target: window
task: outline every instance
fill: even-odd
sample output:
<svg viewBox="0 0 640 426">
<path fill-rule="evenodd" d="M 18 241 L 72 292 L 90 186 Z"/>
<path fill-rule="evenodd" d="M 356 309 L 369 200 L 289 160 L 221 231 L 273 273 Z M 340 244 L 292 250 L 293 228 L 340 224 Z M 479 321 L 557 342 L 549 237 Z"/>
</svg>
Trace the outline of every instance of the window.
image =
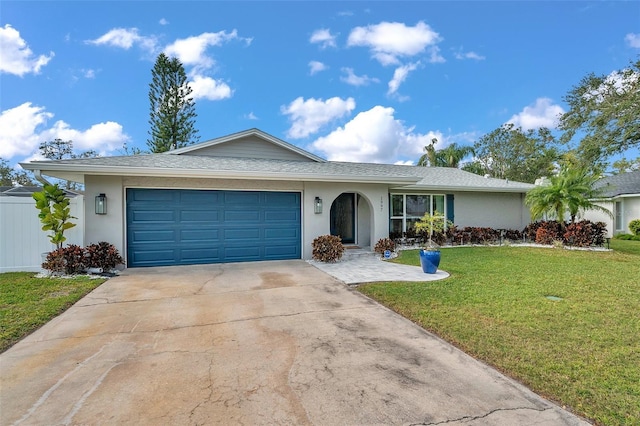
<svg viewBox="0 0 640 426">
<path fill-rule="evenodd" d="M 615 214 L 614 227 L 616 231 L 621 231 L 624 229 L 623 224 L 623 212 L 622 201 L 616 201 L 615 204 L 614 211 L 615 209 Z"/>
<path fill-rule="evenodd" d="M 445 195 L 419 194 L 390 194 L 390 233 L 395 234 L 400 234 L 413 228 L 416 222 L 427 212 L 431 214 L 436 211 L 447 216 Z"/>
</svg>

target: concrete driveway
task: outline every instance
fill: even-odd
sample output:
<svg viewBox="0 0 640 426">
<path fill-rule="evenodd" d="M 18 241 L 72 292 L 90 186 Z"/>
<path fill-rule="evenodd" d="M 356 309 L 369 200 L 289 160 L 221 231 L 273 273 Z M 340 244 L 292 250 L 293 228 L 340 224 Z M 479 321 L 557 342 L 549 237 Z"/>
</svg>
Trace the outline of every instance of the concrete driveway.
<svg viewBox="0 0 640 426">
<path fill-rule="evenodd" d="M 286 261 L 198 266 L 131 269 L 105 283 L 72 308 L 0 356 L 0 419 L 2 424 L 320 424 L 412 424 L 537 425 L 578 425 L 584 422 L 543 399 L 303 261 Z"/>
</svg>

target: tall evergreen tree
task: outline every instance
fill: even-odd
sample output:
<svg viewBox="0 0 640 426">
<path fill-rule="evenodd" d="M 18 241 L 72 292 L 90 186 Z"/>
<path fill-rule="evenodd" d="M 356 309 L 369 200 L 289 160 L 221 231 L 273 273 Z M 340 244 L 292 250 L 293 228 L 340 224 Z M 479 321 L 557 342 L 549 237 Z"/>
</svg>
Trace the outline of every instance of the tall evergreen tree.
<svg viewBox="0 0 640 426">
<path fill-rule="evenodd" d="M 150 137 L 147 142 L 151 152 L 158 153 L 187 146 L 199 140 L 198 132 L 195 126 L 196 113 L 194 100 L 190 96 L 193 90 L 187 83 L 187 77 L 182 63 L 176 58 L 169 58 L 162 52 L 158 57 L 152 70 L 152 81 L 149 86 L 150 116 L 149 123 L 151 127 L 149 131 Z"/>
</svg>

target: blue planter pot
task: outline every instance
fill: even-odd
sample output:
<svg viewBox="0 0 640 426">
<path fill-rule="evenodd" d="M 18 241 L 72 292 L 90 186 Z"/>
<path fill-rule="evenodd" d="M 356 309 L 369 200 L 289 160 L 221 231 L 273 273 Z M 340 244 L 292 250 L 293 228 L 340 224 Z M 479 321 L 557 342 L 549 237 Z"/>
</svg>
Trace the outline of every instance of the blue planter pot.
<svg viewBox="0 0 640 426">
<path fill-rule="evenodd" d="M 436 273 L 440 262 L 441 257 L 441 253 L 439 250 L 435 251 L 421 249 L 419 253 L 420 253 L 420 261 L 423 272 L 432 274 Z"/>
</svg>

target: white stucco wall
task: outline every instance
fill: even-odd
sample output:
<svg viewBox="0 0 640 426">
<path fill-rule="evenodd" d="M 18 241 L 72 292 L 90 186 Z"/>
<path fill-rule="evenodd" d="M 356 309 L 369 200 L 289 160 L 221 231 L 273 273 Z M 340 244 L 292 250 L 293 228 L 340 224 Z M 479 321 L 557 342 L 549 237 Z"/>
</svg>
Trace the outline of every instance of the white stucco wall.
<svg viewBox="0 0 640 426">
<path fill-rule="evenodd" d="M 368 208 L 370 219 L 368 229 L 357 229 L 356 245 L 373 247 L 380 238 L 388 237 L 389 231 L 389 222 L 388 189 L 387 185 L 307 182 L 304 184 L 303 205 L 304 218 L 303 223 L 303 257 L 307 259 L 311 258 L 312 249 L 311 245 L 316 236 L 330 234 L 330 211 L 333 201 L 342 193 L 355 193 L 360 195 L 357 228 L 362 228 L 358 225 L 363 223 L 366 227 L 366 216 Z M 323 213 L 314 215 L 314 201 L 316 196 L 323 200 Z M 364 203 L 370 204 L 365 208 Z"/>
<path fill-rule="evenodd" d="M 581 215 L 581 218 L 595 222 L 603 222 L 606 224 L 607 232 L 607 237 L 611 237 L 615 234 L 614 226 L 614 222 L 613 218 L 609 216 L 605 213 L 600 211 L 594 210 L 590 210 Z M 607 209 L 613 213 L 614 211 L 614 202 L 600 202 L 596 204 Z"/>
<path fill-rule="evenodd" d="M 313 238 L 330 233 L 330 212 L 333 201 L 342 193 L 358 193 L 358 206 L 356 230 L 356 245 L 372 248 L 378 240 L 389 236 L 389 189 L 387 185 L 377 184 L 274 181 L 262 180 L 232 180 L 210 179 L 130 177 L 87 176 L 85 180 L 85 245 L 105 240 L 115 245 L 122 255 L 126 257 L 126 237 L 125 198 L 126 188 L 161 188 L 239 190 L 296 191 L 302 193 L 302 255 L 305 260 L 311 258 Z M 455 212 L 455 222 L 459 227 L 470 226 L 522 229 L 530 222 L 529 211 L 523 204 L 524 194 L 459 192 L 454 194 Z M 108 215 L 96 215 L 94 209 L 94 197 L 102 192 L 107 195 Z M 314 214 L 314 197 L 320 197 L 323 201 L 323 213 Z"/>
<path fill-rule="evenodd" d="M 469 226 L 480 227 L 486 227 L 521 230 L 530 223 L 530 214 L 528 209 L 524 204 L 524 194 L 516 193 L 488 193 L 466 192 L 458 192 L 454 194 L 454 206 L 455 224 L 460 228 Z"/>
<path fill-rule="evenodd" d="M 124 238 L 125 233 L 124 225 L 125 221 L 124 216 L 124 194 L 121 177 L 107 176 L 85 176 L 85 225 L 84 246 L 103 241 L 105 241 L 114 245 L 123 257 L 126 257 Z M 107 198 L 107 215 L 97 215 L 95 212 L 95 197 L 103 192 Z"/>
<path fill-rule="evenodd" d="M 624 198 L 624 205 L 623 222 L 625 229 L 624 233 L 631 233 L 631 232 L 628 226 L 630 221 L 637 219 L 640 219 L 640 195 L 635 197 L 628 197 Z"/>
<path fill-rule="evenodd" d="M 616 234 L 621 233 L 632 233 L 629 227 L 629 223 L 633 220 L 640 219 L 640 196 L 620 196 L 609 202 L 603 202 L 595 203 L 608 209 L 615 217 L 615 202 L 622 202 L 622 230 L 616 230 L 615 228 L 614 219 L 602 212 L 595 210 L 589 210 L 582 215 L 583 218 L 596 222 L 597 221 L 601 221 L 607 223 L 607 236 L 611 237 Z"/>
</svg>

